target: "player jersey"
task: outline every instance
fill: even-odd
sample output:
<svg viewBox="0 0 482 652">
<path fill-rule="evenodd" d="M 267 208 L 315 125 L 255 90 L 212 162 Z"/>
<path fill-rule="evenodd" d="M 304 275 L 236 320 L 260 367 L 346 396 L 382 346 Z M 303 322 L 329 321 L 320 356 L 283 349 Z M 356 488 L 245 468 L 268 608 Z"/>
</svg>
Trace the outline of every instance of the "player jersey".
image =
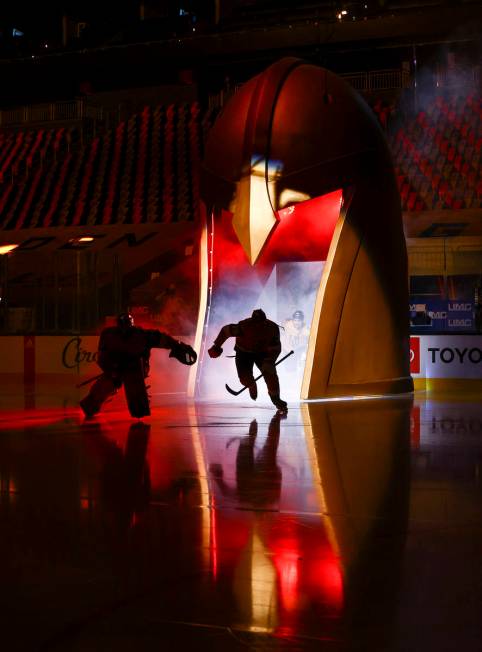
<svg viewBox="0 0 482 652">
<path fill-rule="evenodd" d="M 277 324 L 267 319 L 263 320 L 248 318 L 235 324 L 229 324 L 223 327 L 215 341 L 216 345 L 221 346 L 224 341 L 230 337 L 235 336 L 235 349 L 241 351 L 255 353 L 263 353 L 273 355 L 278 355 L 281 349 L 279 328 Z"/>
</svg>

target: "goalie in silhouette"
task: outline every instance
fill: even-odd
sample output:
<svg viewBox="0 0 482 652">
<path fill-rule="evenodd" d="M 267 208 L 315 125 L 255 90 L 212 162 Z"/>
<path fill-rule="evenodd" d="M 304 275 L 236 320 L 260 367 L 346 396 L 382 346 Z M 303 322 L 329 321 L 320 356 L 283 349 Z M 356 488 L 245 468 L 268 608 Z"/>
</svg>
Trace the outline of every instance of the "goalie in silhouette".
<svg viewBox="0 0 482 652">
<path fill-rule="evenodd" d="M 98 354 L 98 363 L 103 372 L 95 381 L 88 395 L 79 403 L 86 417 L 92 417 L 100 411 L 103 403 L 123 386 L 130 414 L 137 419 L 150 415 L 150 407 L 145 380 L 149 373 L 149 363 L 151 348 L 170 349 L 170 357 L 174 357 L 183 364 L 192 365 L 197 361 L 197 355 L 191 346 L 176 340 L 169 335 L 158 330 L 149 330 L 134 326 L 133 317 L 127 313 L 121 313 L 117 320 L 117 326 L 105 328 L 100 335 Z"/>
</svg>

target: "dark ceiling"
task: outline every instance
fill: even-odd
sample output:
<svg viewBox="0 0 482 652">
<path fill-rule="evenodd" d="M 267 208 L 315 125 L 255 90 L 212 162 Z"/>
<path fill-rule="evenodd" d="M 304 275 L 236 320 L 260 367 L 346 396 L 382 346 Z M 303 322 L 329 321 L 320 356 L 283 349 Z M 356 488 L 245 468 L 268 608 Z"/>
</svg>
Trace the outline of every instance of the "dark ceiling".
<svg viewBox="0 0 482 652">
<path fill-rule="evenodd" d="M 21 104 L 76 97 L 87 81 L 94 92 L 146 86 L 177 83 L 183 78 L 182 71 L 189 70 L 188 79 L 209 91 L 221 87 L 227 75 L 236 82 L 243 82 L 281 56 L 294 55 L 322 64 L 337 72 L 398 67 L 404 61 L 412 59 L 415 45 L 421 63 L 442 55 L 449 49 L 462 48 L 473 63 L 479 63 L 482 26 L 482 2 L 469 0 L 363 0 L 355 2 L 329 0 L 310 2 L 283 0 L 274 1 L 182 0 L 177 1 L 144 0 L 145 20 L 139 20 L 139 5 L 134 0 L 124 3 L 58 0 L 27 11 L 24 0 L 19 0 L 8 10 L 0 9 L 3 38 L 0 42 L 0 108 Z M 19 22 L 15 27 L 25 29 L 25 36 L 16 40 L 7 37 L 14 20 Z M 85 21 L 85 31 L 78 31 L 79 20 Z M 62 24 L 66 43 L 62 44 Z M 62 14 L 68 17 L 62 23 Z"/>
</svg>

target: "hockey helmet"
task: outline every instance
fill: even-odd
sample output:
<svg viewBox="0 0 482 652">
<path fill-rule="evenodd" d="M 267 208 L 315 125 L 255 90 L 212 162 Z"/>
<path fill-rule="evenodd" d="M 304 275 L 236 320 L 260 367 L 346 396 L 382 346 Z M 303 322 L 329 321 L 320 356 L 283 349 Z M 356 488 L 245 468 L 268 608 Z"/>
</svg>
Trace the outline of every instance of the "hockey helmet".
<svg viewBox="0 0 482 652">
<path fill-rule="evenodd" d="M 266 316 L 265 312 L 261 309 L 254 309 L 252 313 L 251 318 L 257 321 L 261 321 L 266 320 Z"/>
<path fill-rule="evenodd" d="M 117 324 L 121 329 L 125 329 L 130 328 L 134 326 L 134 320 L 133 316 L 129 313 L 125 312 L 126 313 L 121 313 L 117 318 Z"/>
</svg>

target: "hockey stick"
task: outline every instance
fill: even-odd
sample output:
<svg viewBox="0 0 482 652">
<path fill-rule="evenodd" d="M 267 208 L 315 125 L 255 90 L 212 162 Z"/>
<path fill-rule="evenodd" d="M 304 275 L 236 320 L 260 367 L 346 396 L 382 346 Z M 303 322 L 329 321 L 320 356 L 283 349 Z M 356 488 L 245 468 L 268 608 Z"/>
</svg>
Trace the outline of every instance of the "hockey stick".
<svg viewBox="0 0 482 652">
<path fill-rule="evenodd" d="M 265 375 L 261 374 L 255 378 L 254 379 L 253 383 L 247 386 L 244 386 L 241 390 L 237 391 L 234 390 L 230 388 L 228 384 L 225 384 L 226 390 L 231 394 L 236 396 L 240 394 L 247 389 L 253 385 L 260 379 Z M 294 350 L 292 350 L 274 364 L 277 366 L 286 359 L 293 354 L 294 354 Z"/>
<path fill-rule="evenodd" d="M 75 386 L 77 388 L 79 388 L 86 385 L 91 383 L 98 379 L 102 376 L 104 375 L 104 371 L 96 376 L 90 378 L 80 383 Z"/>
</svg>

